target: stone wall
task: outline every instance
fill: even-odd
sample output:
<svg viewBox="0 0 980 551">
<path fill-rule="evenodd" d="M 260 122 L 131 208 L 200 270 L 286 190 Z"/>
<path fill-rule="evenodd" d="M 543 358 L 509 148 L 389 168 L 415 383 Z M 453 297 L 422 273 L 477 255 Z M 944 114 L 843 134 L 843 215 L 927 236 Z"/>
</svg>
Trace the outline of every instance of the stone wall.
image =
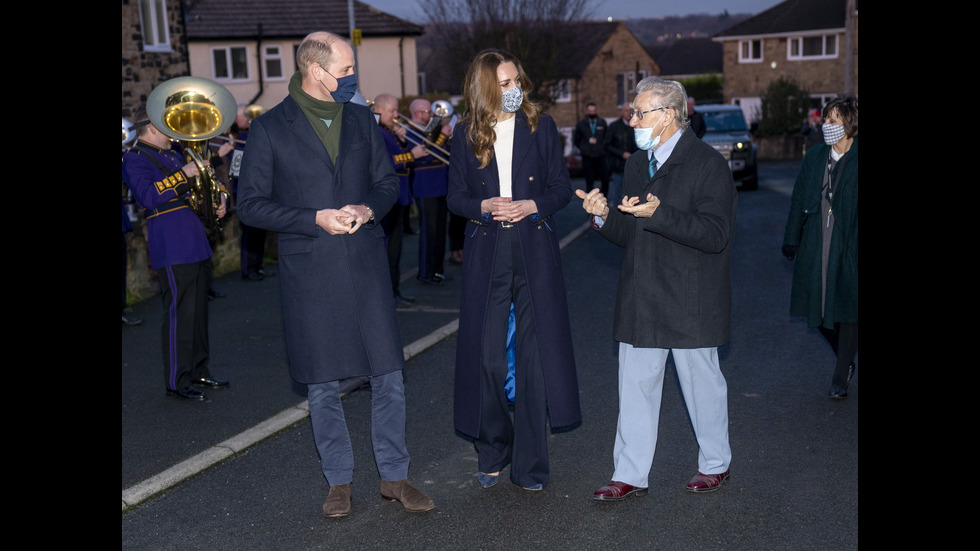
<svg viewBox="0 0 980 551">
<path fill-rule="evenodd" d="M 143 37 L 140 22 L 140 13 L 138 0 L 122 0 L 122 37 L 121 63 L 122 73 L 122 86 L 121 105 L 123 118 L 130 118 L 134 110 L 145 103 L 147 96 L 158 83 L 189 74 L 188 57 L 180 3 L 176 0 L 167 0 L 167 21 L 171 47 L 169 51 L 147 52 L 143 50 Z"/>
<path fill-rule="evenodd" d="M 126 234 L 127 250 L 127 285 L 128 303 L 131 304 L 160 294 L 156 271 L 150 269 L 147 240 L 147 222 L 140 214 L 137 220 L 133 222 L 134 231 Z M 222 235 L 218 242 L 214 244 L 213 271 L 215 277 L 239 271 L 241 254 L 240 243 L 241 231 L 237 213 L 231 212 L 222 221 Z M 277 241 L 275 232 L 268 232 L 265 253 L 267 259 L 277 257 Z"/>
</svg>

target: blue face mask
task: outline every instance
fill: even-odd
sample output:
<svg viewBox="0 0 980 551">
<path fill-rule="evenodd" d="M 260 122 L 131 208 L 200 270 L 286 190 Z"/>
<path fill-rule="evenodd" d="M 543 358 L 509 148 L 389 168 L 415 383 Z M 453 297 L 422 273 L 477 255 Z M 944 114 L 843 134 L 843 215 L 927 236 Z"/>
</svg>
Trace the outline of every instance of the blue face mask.
<svg viewBox="0 0 980 551">
<path fill-rule="evenodd" d="M 655 125 L 649 128 L 634 128 L 634 136 L 637 147 L 644 150 L 656 149 L 659 145 L 661 136 L 666 127 L 655 137 L 653 137 L 653 130 L 662 120 L 666 113 L 667 112 L 663 112 Z"/>
<path fill-rule="evenodd" d="M 504 92 L 503 91 L 501 102 L 502 102 L 501 109 L 506 112 L 511 113 L 515 112 L 520 109 L 523 99 L 523 94 L 522 89 L 518 86 L 517 86 Z"/>
<path fill-rule="evenodd" d="M 338 83 L 337 90 L 332 92 L 320 81 L 321 85 L 331 96 L 337 103 L 349 103 L 357 91 L 357 79 L 356 74 L 352 74 L 338 79 L 334 77 Z"/>
</svg>

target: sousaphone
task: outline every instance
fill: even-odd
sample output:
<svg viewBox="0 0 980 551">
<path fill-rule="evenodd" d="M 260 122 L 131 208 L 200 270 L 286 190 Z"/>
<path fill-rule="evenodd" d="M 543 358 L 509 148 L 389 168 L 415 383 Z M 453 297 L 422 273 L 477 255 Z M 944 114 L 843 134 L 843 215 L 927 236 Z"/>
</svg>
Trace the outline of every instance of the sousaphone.
<svg viewBox="0 0 980 551">
<path fill-rule="evenodd" d="M 220 221 L 216 212 L 227 192 L 223 185 L 217 180 L 211 167 L 204 165 L 211 155 L 207 140 L 226 132 L 233 124 L 237 111 L 237 103 L 232 94 L 223 86 L 209 79 L 188 76 L 171 79 L 157 86 L 147 98 L 147 115 L 150 121 L 160 132 L 181 143 L 187 160 L 195 162 L 200 175 L 194 178 L 192 189 L 187 198 L 188 203 L 195 211 L 211 236 L 219 235 L 221 230 Z"/>
</svg>

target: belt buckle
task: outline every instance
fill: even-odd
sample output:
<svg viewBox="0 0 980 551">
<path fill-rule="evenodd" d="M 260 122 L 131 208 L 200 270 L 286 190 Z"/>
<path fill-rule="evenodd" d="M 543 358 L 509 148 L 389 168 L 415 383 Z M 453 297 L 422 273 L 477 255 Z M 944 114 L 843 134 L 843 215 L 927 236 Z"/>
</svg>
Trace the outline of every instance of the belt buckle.
<svg viewBox="0 0 980 551">
<path fill-rule="evenodd" d="M 515 223 L 508 222 L 504 221 L 500 221 L 501 227 L 505 229 L 509 229 L 514 227 L 517 224 Z"/>
</svg>

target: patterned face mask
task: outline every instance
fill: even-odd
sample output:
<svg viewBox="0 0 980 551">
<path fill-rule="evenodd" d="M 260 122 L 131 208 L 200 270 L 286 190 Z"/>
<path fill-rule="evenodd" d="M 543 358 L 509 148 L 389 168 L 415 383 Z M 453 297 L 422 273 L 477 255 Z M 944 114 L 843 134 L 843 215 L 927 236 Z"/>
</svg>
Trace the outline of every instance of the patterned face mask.
<svg viewBox="0 0 980 551">
<path fill-rule="evenodd" d="M 825 124 L 821 127 L 826 145 L 832 146 L 842 139 L 846 133 L 843 125 L 835 125 Z"/>
<path fill-rule="evenodd" d="M 523 94 L 522 89 L 518 86 L 517 86 L 502 93 L 502 104 L 501 109 L 506 112 L 511 113 L 516 112 L 520 107 L 523 101 Z"/>
</svg>

